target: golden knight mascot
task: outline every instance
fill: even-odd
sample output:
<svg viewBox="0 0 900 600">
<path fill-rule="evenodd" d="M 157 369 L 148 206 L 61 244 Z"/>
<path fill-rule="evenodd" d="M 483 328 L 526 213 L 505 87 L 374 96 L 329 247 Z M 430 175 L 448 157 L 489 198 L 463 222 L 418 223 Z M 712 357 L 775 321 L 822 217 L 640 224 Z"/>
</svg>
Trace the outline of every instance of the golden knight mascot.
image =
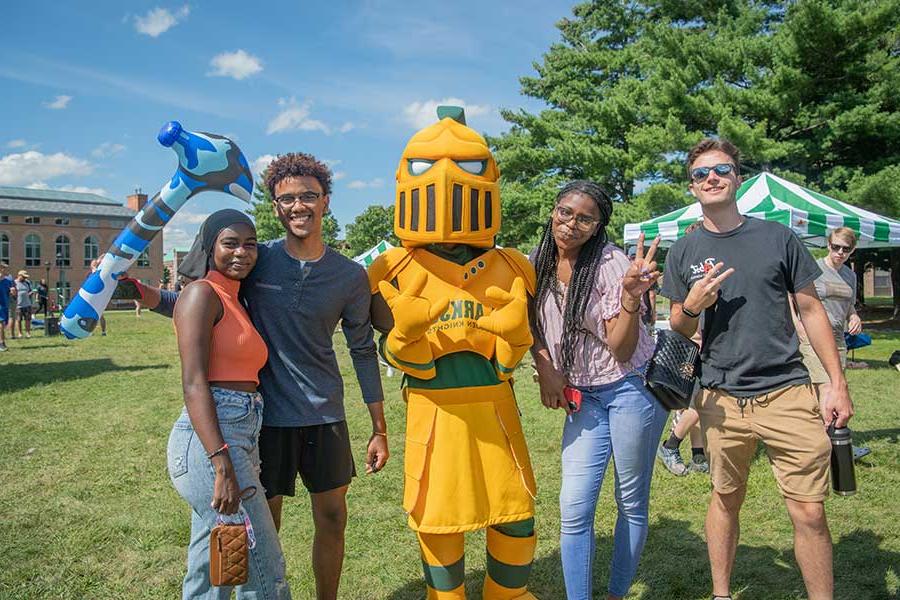
<svg viewBox="0 0 900 600">
<path fill-rule="evenodd" d="M 535 273 L 527 258 L 518 251 L 495 247 L 494 238 L 500 227 L 499 169 L 483 137 L 466 126 L 462 107 L 438 107 L 438 122 L 417 132 L 409 141 L 398 164 L 394 229 L 403 246 L 380 255 L 368 270 L 373 296 L 373 323 L 383 334 L 379 348 L 387 362 L 404 373 L 404 397 L 407 403 L 404 508 L 419 539 L 428 599 L 465 599 L 464 532 L 487 528 L 487 565 L 483 596 L 484 600 L 535 599 L 526 589 L 535 550 L 534 515 L 535 482 L 512 385 L 511 374 L 532 343 L 527 310 L 528 294 L 534 295 Z"/>
</svg>

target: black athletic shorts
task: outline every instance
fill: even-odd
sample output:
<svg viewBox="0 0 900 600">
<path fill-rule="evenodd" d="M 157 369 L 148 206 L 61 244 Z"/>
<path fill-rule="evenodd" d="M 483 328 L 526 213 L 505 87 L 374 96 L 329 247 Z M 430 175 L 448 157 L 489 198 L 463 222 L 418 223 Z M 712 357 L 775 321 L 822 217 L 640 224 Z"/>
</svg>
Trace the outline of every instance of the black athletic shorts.
<svg viewBox="0 0 900 600">
<path fill-rule="evenodd" d="M 298 473 L 309 493 L 320 493 L 348 485 L 356 473 L 346 421 L 325 424 L 296 427 L 280 427 L 262 426 L 259 438 L 261 466 L 260 480 L 266 492 L 266 499 L 279 495 L 294 496 L 296 480 Z"/>
</svg>

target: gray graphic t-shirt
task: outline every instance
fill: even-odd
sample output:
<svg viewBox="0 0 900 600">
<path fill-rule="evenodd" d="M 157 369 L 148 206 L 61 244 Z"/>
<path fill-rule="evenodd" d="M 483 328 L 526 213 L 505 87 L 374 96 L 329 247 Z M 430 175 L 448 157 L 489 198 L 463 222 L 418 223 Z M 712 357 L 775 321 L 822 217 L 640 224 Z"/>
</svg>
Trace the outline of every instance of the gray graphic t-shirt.
<svg viewBox="0 0 900 600">
<path fill-rule="evenodd" d="M 828 316 L 838 348 L 845 348 L 844 332 L 847 328 L 848 320 L 855 302 L 857 283 L 855 273 L 844 264 L 837 271 L 826 264 L 825 257 L 816 261 L 823 273 L 815 280 L 815 288 Z"/>
</svg>

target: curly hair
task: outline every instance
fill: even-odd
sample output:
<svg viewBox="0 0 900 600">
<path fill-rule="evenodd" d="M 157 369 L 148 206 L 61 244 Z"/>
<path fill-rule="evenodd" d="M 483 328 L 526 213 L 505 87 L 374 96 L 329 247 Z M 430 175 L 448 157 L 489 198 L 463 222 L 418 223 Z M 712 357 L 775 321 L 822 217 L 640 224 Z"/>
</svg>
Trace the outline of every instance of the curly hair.
<svg viewBox="0 0 900 600">
<path fill-rule="evenodd" d="M 595 276 L 604 248 L 608 242 L 606 227 L 609 223 L 613 210 L 612 200 L 604 188 L 592 181 L 576 180 L 565 185 L 556 196 L 555 205 L 570 193 L 581 193 L 595 202 L 599 210 L 600 218 L 598 229 L 581 247 L 566 294 L 563 321 L 563 333 L 559 368 L 568 376 L 574 364 L 576 348 L 584 336 L 584 326 L 585 312 L 589 297 L 593 290 Z M 535 298 L 535 306 L 540 306 L 557 285 L 558 251 L 552 231 L 553 217 L 550 216 L 535 254 L 535 269 L 537 278 Z M 538 318 L 536 324 L 539 335 L 543 340 L 544 334 L 543 325 Z"/>
<path fill-rule="evenodd" d="M 331 190 L 332 178 L 331 172 L 327 165 L 309 154 L 298 152 L 281 155 L 271 162 L 265 172 L 265 185 L 274 200 L 275 194 L 275 187 L 278 183 L 287 178 L 309 176 L 314 177 L 319 183 L 325 195 L 329 195 Z"/>
<path fill-rule="evenodd" d="M 739 149 L 731 142 L 727 139 L 721 138 L 716 139 L 712 138 L 706 138 L 697 143 L 689 152 L 687 157 L 686 164 L 687 175 L 690 179 L 690 173 L 693 164 L 699 156 L 707 152 L 714 151 L 719 151 L 729 156 L 735 164 L 735 173 L 739 176 L 741 170 L 740 153 Z"/>
</svg>

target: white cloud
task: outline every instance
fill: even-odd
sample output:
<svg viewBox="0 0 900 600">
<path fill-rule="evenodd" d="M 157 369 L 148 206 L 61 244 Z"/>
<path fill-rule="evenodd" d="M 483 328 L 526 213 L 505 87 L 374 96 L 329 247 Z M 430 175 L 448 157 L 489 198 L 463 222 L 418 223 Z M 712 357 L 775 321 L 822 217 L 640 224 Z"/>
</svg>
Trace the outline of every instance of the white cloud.
<svg viewBox="0 0 900 600">
<path fill-rule="evenodd" d="M 267 134 L 271 134 L 293 130 L 314 131 L 318 130 L 329 135 L 330 129 L 322 121 L 310 119 L 310 104 L 308 101 L 301 104 L 297 103 L 296 99 L 292 97 L 289 99 L 283 98 L 279 99 L 278 104 L 283 109 L 268 125 Z"/>
<path fill-rule="evenodd" d="M 347 177 L 347 173 L 343 171 L 333 171 L 332 176 L 332 180 L 334 181 L 338 181 L 343 179 Z"/>
<path fill-rule="evenodd" d="M 192 233 L 183 229 L 175 227 L 167 226 L 163 231 L 163 242 L 164 252 L 167 253 L 176 248 L 180 250 L 189 249 L 193 242 L 196 235 L 196 230 Z"/>
<path fill-rule="evenodd" d="M 250 164 L 252 176 L 256 179 L 268 166 L 278 156 L 271 154 L 267 154 L 259 157 Z"/>
<path fill-rule="evenodd" d="M 187 17 L 190 12 L 190 6 L 184 5 L 174 13 L 167 9 L 158 7 L 151 10 L 143 16 L 138 16 L 134 17 L 135 28 L 138 32 L 155 38 L 168 30 Z"/>
<path fill-rule="evenodd" d="M 107 191 L 103 188 L 94 188 L 86 186 L 64 185 L 60 186 L 56 185 L 52 186 L 40 181 L 25 186 L 30 189 L 51 190 L 94 194 L 102 196 L 107 196 Z"/>
<path fill-rule="evenodd" d="M 357 180 L 350 181 L 347 185 L 348 188 L 355 189 L 380 188 L 384 186 L 384 180 L 380 178 L 376 178 L 369 181 Z"/>
<path fill-rule="evenodd" d="M 435 100 L 431 99 L 420 102 L 419 101 L 413 102 L 404 107 L 403 112 L 403 116 L 408 123 L 417 129 L 420 129 L 437 122 L 437 115 L 436 110 L 439 105 L 446 105 L 461 106 L 465 109 L 465 113 L 468 121 L 472 117 L 484 115 L 490 112 L 490 107 L 487 105 L 480 105 L 468 104 L 462 99 L 452 97 L 439 100 Z"/>
<path fill-rule="evenodd" d="M 12 149 L 21 148 L 27 146 L 27 142 L 22 139 L 16 139 L 14 140 L 10 140 L 6 145 L 7 147 Z"/>
<path fill-rule="evenodd" d="M 106 158 L 111 157 L 124 151 L 126 147 L 124 145 L 110 142 L 105 142 L 101 144 L 91 152 L 92 156 L 99 158 Z"/>
<path fill-rule="evenodd" d="M 356 128 L 356 125 L 353 123 L 348 121 L 348 122 L 343 123 L 340 127 L 338 131 L 341 133 L 346 133 Z"/>
<path fill-rule="evenodd" d="M 242 49 L 232 52 L 224 52 L 215 56 L 210 62 L 210 66 L 214 69 L 206 74 L 212 76 L 232 77 L 237 80 L 240 80 L 257 73 L 263 69 L 260 59 L 246 52 Z"/>
<path fill-rule="evenodd" d="M 0 185 L 23 185 L 65 175 L 85 175 L 91 173 L 93 166 L 87 161 L 63 153 L 45 154 L 35 151 L 28 151 L 23 153 L 15 153 L 0 157 Z"/>
<path fill-rule="evenodd" d="M 53 101 L 42 103 L 46 108 L 54 110 L 61 110 L 67 108 L 68 104 L 72 100 L 72 96 L 66 95 L 57 95 Z"/>
</svg>

